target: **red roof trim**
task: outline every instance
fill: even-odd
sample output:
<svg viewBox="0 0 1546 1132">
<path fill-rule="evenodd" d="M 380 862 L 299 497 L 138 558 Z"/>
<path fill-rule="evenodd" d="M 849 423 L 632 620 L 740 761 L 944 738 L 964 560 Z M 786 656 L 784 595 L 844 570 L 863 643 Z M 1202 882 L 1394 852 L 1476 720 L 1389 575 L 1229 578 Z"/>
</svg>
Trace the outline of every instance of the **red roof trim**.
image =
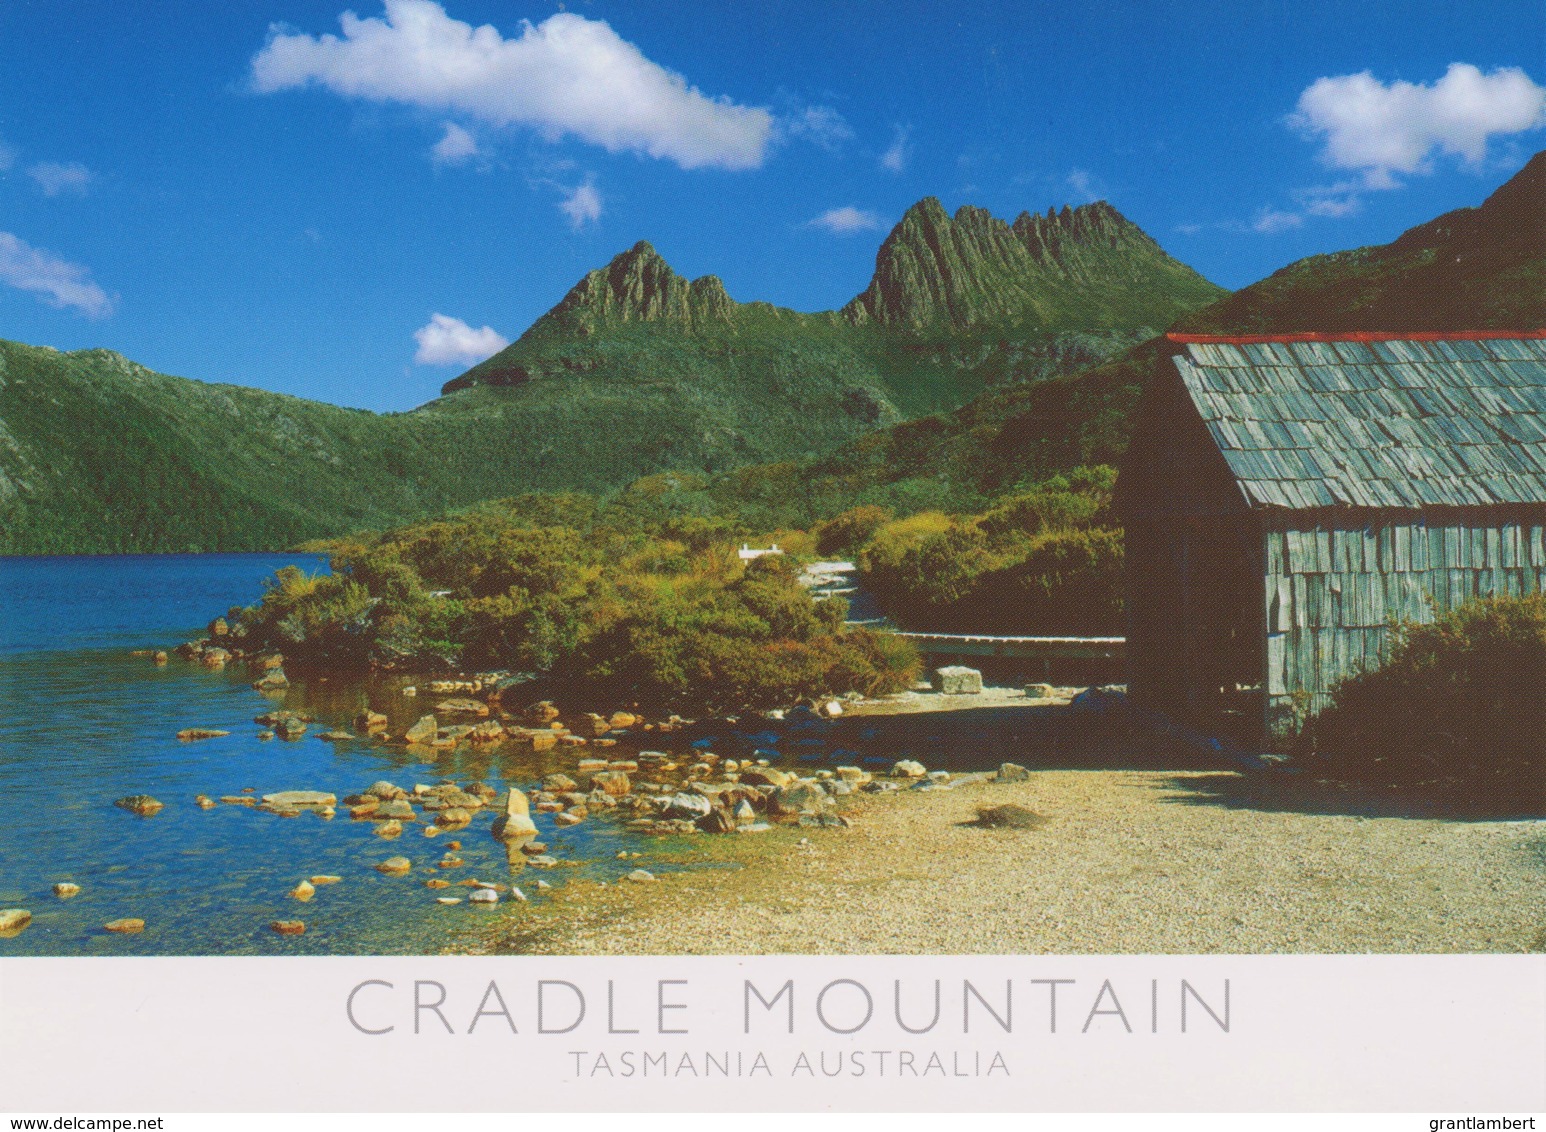
<svg viewBox="0 0 1546 1132">
<path fill-rule="evenodd" d="M 1305 332 L 1264 335 L 1212 335 L 1167 332 L 1166 338 L 1171 341 L 1186 344 L 1247 344 L 1313 342 L 1444 341 L 1463 341 L 1509 339 L 1546 339 L 1546 329 L 1516 331 L 1496 330 L 1441 332 L 1412 331 L 1408 332 L 1361 331 L 1343 332 Z"/>
</svg>

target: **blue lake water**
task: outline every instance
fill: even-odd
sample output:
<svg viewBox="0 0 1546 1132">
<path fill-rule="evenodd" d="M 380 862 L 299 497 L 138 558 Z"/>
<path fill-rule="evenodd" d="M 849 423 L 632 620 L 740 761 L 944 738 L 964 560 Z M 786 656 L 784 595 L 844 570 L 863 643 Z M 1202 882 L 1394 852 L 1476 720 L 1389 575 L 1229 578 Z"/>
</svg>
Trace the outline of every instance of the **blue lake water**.
<svg viewBox="0 0 1546 1132">
<path fill-rule="evenodd" d="M 444 780 L 526 784 L 552 770 L 573 769 L 573 751 L 508 756 L 463 748 L 429 765 L 404 750 L 361 739 L 333 744 L 317 737 L 368 707 L 388 713 L 395 733 L 433 706 L 434 698 L 404 699 L 400 681 L 299 678 L 283 696 L 258 694 L 245 664 L 214 672 L 175 658 L 163 667 L 131 654 L 134 649 L 167 648 L 201 634 L 211 618 L 260 597 L 263 580 L 286 563 L 325 571 L 325 560 L 305 555 L 177 555 L 86 558 L 0 558 L 0 908 L 28 908 L 35 918 L 21 934 L 0 941 L 0 955 L 364 954 L 436 953 L 487 927 L 491 912 L 470 905 L 440 906 L 422 882 L 455 838 L 466 866 L 440 875 L 517 883 L 531 895 L 535 876 L 490 836 L 487 814 L 463 831 L 427 839 L 416 824 L 392 841 L 375 836 L 373 823 L 307 813 L 289 818 L 229 804 L 201 810 L 193 798 L 309 788 L 351 795 L 384 778 L 406 788 Z M 584 874 L 605 877 L 635 866 L 614 861 L 617 849 L 642 845 L 612 822 L 592 821 L 559 832 L 542 814 L 534 815 L 553 856 L 584 864 Z M 318 721 L 299 741 L 261 740 L 254 717 L 277 706 L 303 711 Z M 142 818 L 112 805 L 116 798 L 148 793 L 166 804 L 159 814 Z M 318 873 L 342 876 L 304 905 L 288 895 L 299 880 Z M 371 866 L 395 854 L 414 862 L 409 877 L 385 878 Z M 129 917 L 146 921 L 144 933 L 123 936 L 102 930 L 107 921 Z M 225 738 L 183 743 L 175 734 L 188 726 L 228 730 Z M 303 919 L 306 934 L 282 938 L 268 926 L 277 919 Z M 51 888 L 63 880 L 83 887 L 74 899 L 58 900 Z M 554 884 L 578 871 L 559 869 L 542 874 Z"/>
</svg>

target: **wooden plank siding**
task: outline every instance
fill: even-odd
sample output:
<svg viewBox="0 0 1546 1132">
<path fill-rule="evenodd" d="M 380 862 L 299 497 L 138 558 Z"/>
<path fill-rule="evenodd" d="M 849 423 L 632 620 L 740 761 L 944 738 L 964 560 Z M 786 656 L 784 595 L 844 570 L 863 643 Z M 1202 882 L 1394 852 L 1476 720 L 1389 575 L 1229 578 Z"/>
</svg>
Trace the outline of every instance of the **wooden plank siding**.
<svg viewBox="0 0 1546 1132">
<path fill-rule="evenodd" d="M 1264 619 L 1267 633 L 1265 686 L 1267 733 L 1276 740 L 1289 734 L 1303 715 L 1324 710 L 1337 683 L 1360 669 L 1378 666 L 1385 658 L 1393 622 L 1432 620 L 1435 608 L 1444 610 L 1479 597 L 1518 596 L 1546 590 L 1546 508 L 1517 508 L 1510 514 L 1491 509 L 1433 514 L 1372 512 L 1362 517 L 1267 510 L 1262 537 Z"/>
<path fill-rule="evenodd" d="M 1118 482 L 1116 502 L 1127 532 L 1129 689 L 1136 703 L 1209 727 L 1230 714 L 1239 733 L 1241 693 L 1250 692 L 1256 741 L 1274 746 L 1306 716 L 1325 708 L 1339 680 L 1384 661 L 1396 621 L 1419 621 L 1479 597 L 1528 594 L 1546 589 L 1546 331 L 1517 334 L 1306 335 L 1193 338 L 1178 336 L 1148 385 Z"/>
</svg>

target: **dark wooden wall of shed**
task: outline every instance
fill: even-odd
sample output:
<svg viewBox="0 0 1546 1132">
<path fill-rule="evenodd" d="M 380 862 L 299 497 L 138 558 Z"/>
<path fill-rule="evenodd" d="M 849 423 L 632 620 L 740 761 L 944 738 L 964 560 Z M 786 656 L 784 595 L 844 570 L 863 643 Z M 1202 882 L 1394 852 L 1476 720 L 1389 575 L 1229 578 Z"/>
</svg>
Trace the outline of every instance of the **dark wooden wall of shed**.
<svg viewBox="0 0 1546 1132">
<path fill-rule="evenodd" d="M 1264 669 L 1262 537 L 1258 517 L 1251 511 L 1168 358 L 1150 382 L 1118 484 L 1116 501 L 1125 526 L 1128 612 L 1128 683 L 1134 703 L 1195 724 L 1218 727 L 1221 713 L 1239 709 L 1229 696 L 1236 684 L 1259 685 Z M 1260 730 L 1258 695 L 1247 709 L 1253 716 L 1240 725 L 1248 733 Z"/>
</svg>

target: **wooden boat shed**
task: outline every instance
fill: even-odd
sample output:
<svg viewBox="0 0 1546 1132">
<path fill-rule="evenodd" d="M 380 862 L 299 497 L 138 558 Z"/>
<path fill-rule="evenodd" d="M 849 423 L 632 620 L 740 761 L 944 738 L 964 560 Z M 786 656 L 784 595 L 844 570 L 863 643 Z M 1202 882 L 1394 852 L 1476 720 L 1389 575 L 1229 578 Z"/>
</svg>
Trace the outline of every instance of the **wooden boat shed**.
<svg viewBox="0 0 1546 1132">
<path fill-rule="evenodd" d="M 1127 530 L 1129 695 L 1136 704 L 1270 748 L 1329 703 L 1329 693 L 1347 674 L 1382 661 L 1396 619 L 1431 620 L 1434 612 L 1480 596 L 1519 595 L 1546 589 L 1546 330 L 1516 333 L 1295 335 L 1238 337 L 1171 335 L 1174 347 L 1151 380 L 1118 482 L 1117 504 Z"/>
</svg>

